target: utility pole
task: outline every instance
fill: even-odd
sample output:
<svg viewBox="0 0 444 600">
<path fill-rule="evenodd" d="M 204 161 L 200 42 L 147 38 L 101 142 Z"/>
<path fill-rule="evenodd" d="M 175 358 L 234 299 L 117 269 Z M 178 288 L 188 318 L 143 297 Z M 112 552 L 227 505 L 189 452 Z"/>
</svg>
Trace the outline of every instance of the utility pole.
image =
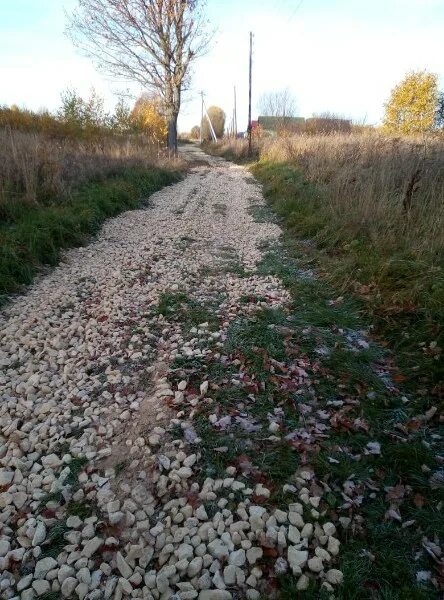
<svg viewBox="0 0 444 600">
<path fill-rule="evenodd" d="M 237 135 L 237 105 L 236 90 L 236 86 L 234 86 L 234 106 L 233 125 L 233 130 L 234 136 L 236 139 Z"/>
<path fill-rule="evenodd" d="M 250 32 L 250 43 L 249 66 L 249 99 L 248 122 L 248 128 L 249 150 L 250 155 L 252 151 L 252 122 L 251 113 L 252 91 L 252 58 L 253 38 L 253 34 L 254 33 Z"/>
<path fill-rule="evenodd" d="M 200 144 L 202 144 L 203 140 L 202 130 L 204 111 L 204 92 L 202 91 L 200 92 L 201 98 L 201 112 L 200 131 Z"/>
</svg>

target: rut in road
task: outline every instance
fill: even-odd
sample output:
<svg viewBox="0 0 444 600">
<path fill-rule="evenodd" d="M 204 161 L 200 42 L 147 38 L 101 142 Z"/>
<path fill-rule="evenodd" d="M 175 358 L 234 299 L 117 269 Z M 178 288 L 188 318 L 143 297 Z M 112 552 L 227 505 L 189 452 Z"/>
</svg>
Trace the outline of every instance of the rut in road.
<svg viewBox="0 0 444 600">
<path fill-rule="evenodd" d="M 265 384 L 243 370 L 243 359 L 236 346 L 227 349 L 228 340 L 247 335 L 259 311 L 284 316 L 290 297 L 278 278 L 258 271 L 264 247 L 276 244 L 281 232 L 276 223 L 256 221 L 253 213 L 265 209 L 260 188 L 244 168 L 202 155 L 196 158 L 209 164 L 193 168 L 184 180 L 153 195 L 146 208 L 126 213 L 106 223 L 97 239 L 87 247 L 67 251 L 61 264 L 9 304 L 1 316 L 0 499 L 1 519 L 0 558 L 1 586 L 6 598 L 19 597 L 25 600 L 48 594 L 47 598 L 122 598 L 223 600 L 233 598 L 258 599 L 263 591 L 274 593 L 276 576 L 288 570 L 298 577 L 298 589 L 306 589 L 315 578 L 329 590 L 342 581 L 342 573 L 334 568 L 339 549 L 334 524 L 317 520 L 323 489 L 314 483 L 313 472 L 301 470 L 278 490 L 245 454 L 254 450 L 253 438 L 280 447 L 281 407 L 252 416 L 249 406 L 264 394 Z M 285 378 L 296 388 L 306 380 L 302 362 L 295 359 Z M 264 332 L 277 340 L 288 335 L 284 324 L 268 324 Z M 229 391 L 236 407 L 229 409 L 213 396 Z M 288 500 L 278 508 L 269 498 L 283 492 Z M 279 360 L 269 357 L 278 377 L 283 368 Z M 252 348 L 252 360 L 267 360 Z M 226 442 L 218 446 L 218 432 Z M 187 151 L 195 159 L 196 150 Z"/>
</svg>

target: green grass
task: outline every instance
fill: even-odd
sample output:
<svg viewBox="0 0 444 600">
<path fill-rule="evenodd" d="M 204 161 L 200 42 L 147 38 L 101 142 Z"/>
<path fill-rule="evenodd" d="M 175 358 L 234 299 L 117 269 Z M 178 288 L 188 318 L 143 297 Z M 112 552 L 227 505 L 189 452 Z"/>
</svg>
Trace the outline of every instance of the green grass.
<svg viewBox="0 0 444 600">
<path fill-rule="evenodd" d="M 61 250 L 83 244 L 98 231 L 106 219 L 117 215 L 123 211 L 140 207 L 148 196 L 162 187 L 177 181 L 180 176 L 178 172 L 153 167 L 149 170 L 128 170 L 112 178 L 103 181 L 86 184 L 70 196 L 48 205 L 17 203 L 0 226 L 0 303 L 6 300 L 8 294 L 16 292 L 24 285 L 30 283 L 37 272 L 45 265 L 54 265 L 58 262 Z"/>
<path fill-rule="evenodd" d="M 208 323 L 209 331 L 216 326 L 218 320 L 214 312 L 214 308 L 216 307 L 216 303 L 207 306 L 195 300 L 183 292 L 170 292 L 168 291 L 161 294 L 158 304 L 157 312 L 168 320 L 181 322 L 189 329 L 196 327 L 204 323 Z"/>
</svg>

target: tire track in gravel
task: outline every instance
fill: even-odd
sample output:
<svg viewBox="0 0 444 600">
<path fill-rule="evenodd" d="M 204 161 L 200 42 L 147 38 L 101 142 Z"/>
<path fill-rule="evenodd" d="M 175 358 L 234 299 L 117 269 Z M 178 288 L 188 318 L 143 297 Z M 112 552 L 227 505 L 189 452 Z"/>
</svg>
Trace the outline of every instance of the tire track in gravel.
<svg viewBox="0 0 444 600">
<path fill-rule="evenodd" d="M 309 559 L 308 544 L 315 528 L 298 498 L 284 510 L 261 506 L 271 493 L 260 482 L 252 489 L 241 472 L 230 466 L 223 478 L 204 477 L 201 460 L 204 449 L 194 421 L 201 408 L 211 405 L 211 388 L 199 373 L 177 382 L 177 365 L 220 361 L 230 324 L 241 317 L 254 315 L 257 309 L 286 307 L 290 298 L 278 279 L 255 272 L 263 244 L 276 242 L 281 232 L 276 224 L 255 222 L 247 210 L 251 203 L 263 204 L 261 192 L 242 168 L 205 156 L 208 166 L 195 167 L 183 181 L 154 194 L 148 208 L 129 212 L 107 222 L 96 240 L 86 247 L 67 251 L 60 265 L 11 302 L 1 314 L 0 495 L 0 586 L 4 598 L 63 598 L 98 599 L 119 598 L 226 600 L 237 598 L 258 599 L 266 583 L 265 555 L 276 557 L 276 574 L 290 567 L 303 590 L 310 582 L 302 572 L 308 561 L 312 575 L 321 571 L 328 587 L 341 581 L 341 573 L 333 568 L 324 574 L 322 548 Z M 334 525 L 328 523 L 315 534 L 334 548 Z M 320 501 L 303 486 L 298 496 L 314 510 Z M 244 296 L 259 299 L 253 304 L 242 304 Z M 186 150 L 194 161 L 196 150 Z"/>
</svg>

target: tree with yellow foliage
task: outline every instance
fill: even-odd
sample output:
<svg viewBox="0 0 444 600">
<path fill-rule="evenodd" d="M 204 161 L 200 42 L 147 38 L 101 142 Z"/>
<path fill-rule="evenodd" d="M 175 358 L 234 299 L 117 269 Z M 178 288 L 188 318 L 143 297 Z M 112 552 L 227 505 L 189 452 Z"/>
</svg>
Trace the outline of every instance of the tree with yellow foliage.
<svg viewBox="0 0 444 600">
<path fill-rule="evenodd" d="M 390 133 L 404 134 L 408 135 L 428 132 L 434 127 L 438 102 L 438 91 L 437 76 L 424 70 L 407 74 L 403 81 L 392 90 L 390 99 L 385 106 L 384 128 Z"/>
<path fill-rule="evenodd" d="M 142 130 L 146 134 L 153 140 L 159 144 L 165 144 L 168 131 L 168 125 L 167 120 L 163 112 L 161 100 L 157 97 L 146 94 L 142 94 L 137 100 L 132 111 L 131 116 L 132 121 L 136 129 Z"/>
</svg>

